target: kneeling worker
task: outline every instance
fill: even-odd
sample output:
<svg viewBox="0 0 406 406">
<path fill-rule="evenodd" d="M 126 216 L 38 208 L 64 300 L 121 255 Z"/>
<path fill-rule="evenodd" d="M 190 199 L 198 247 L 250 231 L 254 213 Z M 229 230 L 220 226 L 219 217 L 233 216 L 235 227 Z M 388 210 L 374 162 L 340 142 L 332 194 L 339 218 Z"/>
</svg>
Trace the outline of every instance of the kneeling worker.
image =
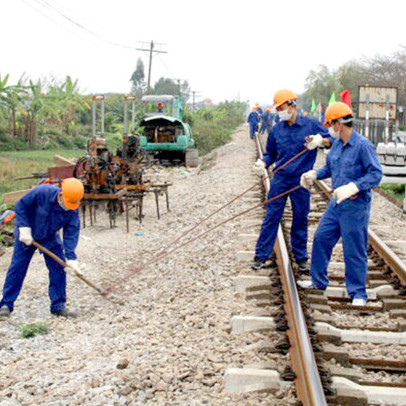
<svg viewBox="0 0 406 406">
<path fill-rule="evenodd" d="M 13 310 L 14 303 L 20 292 L 31 259 L 36 249 L 32 244 L 34 240 L 51 251 L 63 260 L 67 259 L 66 264 L 79 271 L 79 264 L 76 258 L 75 251 L 78 242 L 80 227 L 78 208 L 84 194 L 84 187 L 78 179 L 72 178 L 63 179 L 61 188 L 47 184 L 40 185 L 31 190 L 16 203 L 15 235 L 16 239 L 11 264 L 7 273 L 3 289 L 3 297 L 0 303 L 0 317 L 8 317 Z M 66 296 L 66 274 L 64 268 L 53 259 L 44 254 L 44 258 L 49 272 L 49 295 L 51 302 L 51 313 L 60 316 L 74 315 L 65 308 Z M 63 229 L 63 243 L 58 233 L 59 229 Z"/>
<path fill-rule="evenodd" d="M 352 300 L 352 304 L 356 306 L 365 306 L 367 299 L 366 287 L 367 269 L 367 233 L 371 202 L 371 189 L 378 186 L 382 177 L 382 170 L 371 142 L 353 130 L 353 113 L 350 107 L 341 102 L 335 102 L 327 108 L 325 116 L 325 125 L 329 127 L 330 134 L 337 139 L 334 143 L 327 157 L 325 166 L 317 171 L 312 170 L 303 174 L 301 178 L 301 185 L 309 189 L 316 179 L 332 178 L 333 197 L 330 201 L 326 211 L 321 219 L 314 236 L 310 275 L 312 280 L 298 281 L 298 285 L 304 288 L 326 289 L 329 283 L 327 269 L 333 248 L 342 236 L 345 266 L 345 275 L 347 291 Z"/>
<path fill-rule="evenodd" d="M 272 180 L 268 197 L 270 199 L 299 185 L 301 175 L 313 167 L 317 153 L 317 147 L 322 146 L 329 147 L 333 139 L 329 137 L 327 129 L 314 119 L 302 116 L 298 114 L 296 103 L 297 96 L 289 90 L 283 89 L 274 94 L 274 106 L 281 121 L 273 127 L 269 134 L 263 160 L 258 159 L 254 167 L 261 170 L 275 162 L 275 174 Z M 256 246 L 254 262 L 250 268 L 257 270 L 271 266 L 266 263 L 271 256 L 279 225 L 288 196 L 292 202 L 293 218 L 291 232 L 291 243 L 294 257 L 302 273 L 308 271 L 307 239 L 308 217 L 310 206 L 310 195 L 307 190 L 300 188 L 293 191 L 288 195 L 270 202 L 267 204 L 265 216 Z M 279 171 L 278 168 L 303 151 L 305 146 L 309 151 L 305 152 Z"/>
</svg>

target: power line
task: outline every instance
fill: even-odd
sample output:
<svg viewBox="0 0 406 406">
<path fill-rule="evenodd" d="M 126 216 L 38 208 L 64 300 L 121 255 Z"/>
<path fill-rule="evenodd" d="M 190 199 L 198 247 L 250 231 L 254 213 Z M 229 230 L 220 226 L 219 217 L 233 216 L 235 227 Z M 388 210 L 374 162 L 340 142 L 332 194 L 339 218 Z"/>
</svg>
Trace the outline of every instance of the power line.
<svg viewBox="0 0 406 406">
<path fill-rule="evenodd" d="M 170 78 L 176 81 L 175 76 L 170 70 L 165 63 L 162 57 L 158 54 L 159 59 L 164 67 L 170 75 Z"/>
<path fill-rule="evenodd" d="M 55 7 L 45 0 L 32 0 L 37 4 L 51 11 L 51 12 L 55 12 L 65 20 L 76 27 L 97 39 L 110 44 L 117 47 L 134 50 L 135 48 L 130 46 L 121 44 L 114 41 L 112 41 L 101 36 L 97 33 L 89 29 L 64 13 Z M 57 22 L 30 4 L 26 0 L 22 0 L 27 4 L 33 8 L 42 15 L 53 22 L 59 26 Z"/>
<path fill-rule="evenodd" d="M 152 61 L 153 53 L 167 53 L 166 51 L 156 50 L 154 50 L 154 46 L 159 45 L 165 45 L 160 43 L 155 43 L 151 40 L 149 49 L 143 48 L 135 48 L 140 51 L 144 51 L 149 52 L 149 61 L 148 78 L 147 89 L 147 93 L 149 93 L 151 88 L 150 85 L 151 77 Z"/>
</svg>

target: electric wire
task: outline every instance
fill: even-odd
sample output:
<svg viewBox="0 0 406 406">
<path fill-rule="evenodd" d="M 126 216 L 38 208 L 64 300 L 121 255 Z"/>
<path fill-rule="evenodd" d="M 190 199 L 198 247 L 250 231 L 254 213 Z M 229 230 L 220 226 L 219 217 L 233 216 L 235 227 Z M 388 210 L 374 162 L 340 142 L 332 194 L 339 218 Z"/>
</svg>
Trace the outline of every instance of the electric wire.
<svg viewBox="0 0 406 406">
<path fill-rule="evenodd" d="M 136 48 L 133 46 L 125 45 L 108 39 L 89 29 L 52 5 L 48 1 L 44 0 L 32 0 L 38 5 L 50 11 L 50 12 L 57 13 L 62 19 L 66 21 L 72 26 L 76 27 L 77 29 L 90 35 L 94 38 L 98 40 L 120 48 L 135 50 Z M 51 18 L 49 15 L 35 7 L 31 4 L 26 1 L 28 0 L 23 0 L 24 3 L 28 5 L 42 15 L 60 27 L 62 26 L 55 20 Z M 66 29 L 71 33 L 73 32 L 63 25 L 62 27 Z"/>
</svg>

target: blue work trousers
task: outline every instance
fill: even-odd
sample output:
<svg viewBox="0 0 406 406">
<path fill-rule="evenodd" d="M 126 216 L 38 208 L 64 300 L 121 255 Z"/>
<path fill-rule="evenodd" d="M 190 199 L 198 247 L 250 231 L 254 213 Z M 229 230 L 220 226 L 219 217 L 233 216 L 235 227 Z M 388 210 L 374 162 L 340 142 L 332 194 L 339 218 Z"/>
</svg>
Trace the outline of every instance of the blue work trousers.
<svg viewBox="0 0 406 406">
<path fill-rule="evenodd" d="M 35 246 L 31 245 L 28 246 L 21 242 L 17 239 L 15 243 L 11 264 L 7 273 L 3 289 L 3 297 L 0 303 L 0 307 L 6 305 L 13 312 L 14 303 L 19 294 L 31 260 L 36 248 Z M 44 254 L 44 258 L 49 272 L 49 295 L 51 302 L 51 312 L 57 312 L 61 310 L 65 307 L 66 297 L 66 274 L 64 268 L 52 258 Z M 42 244 L 60 258 L 65 261 L 62 245 L 55 242 L 49 243 L 40 242 Z"/>
<path fill-rule="evenodd" d="M 250 132 L 250 138 L 253 139 L 255 138 L 255 134 L 257 126 L 257 123 L 250 122 L 249 124 Z"/>
<path fill-rule="evenodd" d="M 333 249 L 341 236 L 342 238 L 345 266 L 345 276 L 347 291 L 351 298 L 358 298 L 367 299 L 366 286 L 368 258 L 367 257 L 367 244 L 368 236 L 367 231 L 370 212 L 370 203 L 362 201 L 358 199 L 346 200 L 338 205 L 335 198 L 331 200 L 326 211 L 321 219 L 314 236 L 311 265 L 311 276 L 314 283 L 319 289 L 325 289 L 329 283 L 329 279 L 327 273 L 327 269 Z"/>
<path fill-rule="evenodd" d="M 266 123 L 262 123 L 259 131 L 260 134 L 263 134 L 267 128 L 267 127 Z"/>
<path fill-rule="evenodd" d="M 263 261 L 267 260 L 271 255 L 277 235 L 279 224 L 282 218 L 288 196 L 291 201 L 293 213 L 293 217 L 291 231 L 291 240 L 292 250 L 296 261 L 308 258 L 307 249 L 308 219 L 308 215 L 310 207 L 310 193 L 305 189 L 301 187 L 287 195 L 268 203 L 265 216 L 257 242 L 255 255 L 258 260 Z M 300 181 L 300 177 L 287 177 L 275 175 L 271 182 L 268 200 L 298 185 Z"/>
</svg>

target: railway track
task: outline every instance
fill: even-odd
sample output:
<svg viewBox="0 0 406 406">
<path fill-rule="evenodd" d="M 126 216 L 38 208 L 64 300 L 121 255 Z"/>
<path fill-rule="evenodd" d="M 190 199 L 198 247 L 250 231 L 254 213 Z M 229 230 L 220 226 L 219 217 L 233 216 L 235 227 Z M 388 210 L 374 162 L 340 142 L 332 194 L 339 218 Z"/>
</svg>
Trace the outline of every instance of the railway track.
<svg viewBox="0 0 406 406">
<path fill-rule="evenodd" d="M 292 217 L 289 203 L 286 208 L 274 250 L 277 257 L 278 272 L 264 271 L 262 275 L 251 273 L 237 277 L 237 290 L 243 292 L 246 300 L 254 300 L 263 308 L 267 308 L 268 314 L 264 313 L 263 321 L 246 318 L 247 330 L 257 328 L 268 329 L 272 335 L 278 334 L 278 340 L 274 347 L 262 349 L 275 357 L 275 353 L 281 354 L 276 377 L 265 379 L 264 374 L 257 371 L 257 382 L 250 376 L 246 390 L 267 388 L 271 391 L 294 384 L 294 388 L 290 389 L 296 397 L 297 404 L 310 405 L 402 405 L 406 404 L 406 266 L 402 259 L 403 241 L 391 239 L 385 243 L 385 227 L 379 226 L 374 230 L 374 219 L 372 214 L 369 233 L 368 266 L 368 301 L 365 307 L 353 307 L 345 289 L 343 250 L 340 240 L 335 248 L 329 268 L 330 284 L 326 291 L 314 290 L 304 291 L 296 287 L 296 280 L 303 277 L 293 265 L 288 236 Z M 326 183 L 317 181 L 311 200 L 311 212 L 309 216 L 309 236 L 308 249 L 311 254 L 311 244 L 317 224 L 326 208 L 331 190 Z M 244 250 L 239 253 L 242 260 L 253 259 L 253 246 L 261 220 L 257 218 L 246 222 L 256 227 L 256 234 L 245 234 Z M 263 145 L 261 140 L 257 137 L 257 146 L 261 157 Z M 265 197 L 269 189 L 269 178 L 264 181 Z M 234 318 L 234 325 L 239 322 Z M 240 379 L 241 388 L 244 381 Z"/>
</svg>

